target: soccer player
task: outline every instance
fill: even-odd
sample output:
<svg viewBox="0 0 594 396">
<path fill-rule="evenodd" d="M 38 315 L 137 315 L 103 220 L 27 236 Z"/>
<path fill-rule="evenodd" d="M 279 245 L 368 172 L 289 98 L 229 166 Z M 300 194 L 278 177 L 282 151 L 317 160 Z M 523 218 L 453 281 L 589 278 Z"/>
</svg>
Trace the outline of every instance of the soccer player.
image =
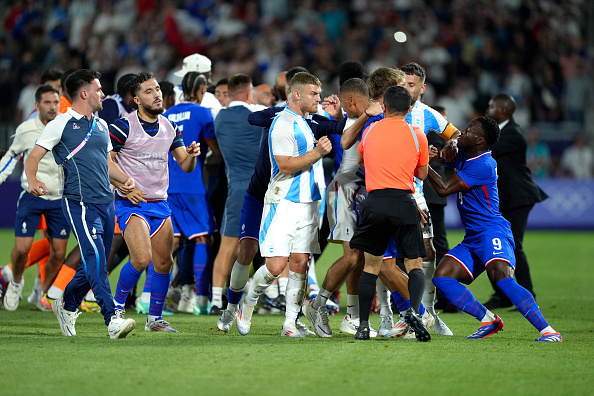
<svg viewBox="0 0 594 396">
<path fill-rule="evenodd" d="M 132 288 L 137 282 L 142 272 L 152 260 L 154 267 L 154 271 L 151 282 L 149 313 L 144 331 L 157 331 L 176 332 L 169 323 L 162 319 L 163 306 L 169 285 L 169 276 L 172 264 L 173 230 L 170 218 L 171 212 L 167 203 L 167 189 L 169 184 L 168 153 L 170 151 L 182 170 L 189 173 L 195 169 L 196 158 L 200 153 L 199 143 L 193 142 L 185 148 L 181 133 L 175 124 L 162 116 L 164 110 L 160 88 L 154 76 L 149 73 L 141 73 L 131 82 L 135 102 L 138 106 L 138 110 L 110 125 L 109 130 L 114 147 L 110 154 L 123 170 L 136 178 L 137 184 L 133 190 L 125 194 L 117 192 L 115 202 L 115 209 L 119 224 L 130 252 L 130 261 L 122 267 L 116 289 L 114 300 L 117 309 L 123 311 L 127 296 Z"/>
<path fill-rule="evenodd" d="M 481 321 L 481 325 L 478 330 L 466 338 L 473 339 L 486 338 L 503 329 L 504 323 L 498 315 L 494 314 L 481 304 L 463 284 L 471 284 L 485 269 L 490 280 L 511 300 L 518 310 L 542 335 L 535 341 L 562 342 L 562 336 L 547 323 L 531 293 L 514 280 L 513 275 L 515 266 L 514 241 L 509 222 L 499 213 L 499 199 L 497 187 L 497 164 L 493 158 L 489 148 L 499 140 L 500 130 L 496 121 L 489 117 L 479 117 L 469 123 L 458 139 L 459 151 L 454 165 L 457 173 L 445 180 L 436 172 L 430 168 L 428 176 L 437 193 L 443 196 L 458 193 L 457 205 L 466 234 L 462 242 L 447 253 L 438 266 L 433 279 L 434 284 L 454 306 Z"/>
<path fill-rule="evenodd" d="M 288 260 L 290 271 L 286 294 L 286 316 L 281 335 L 291 337 L 305 337 L 296 327 L 297 317 L 304 299 L 307 282 L 307 265 L 309 254 L 319 253 L 319 242 L 317 238 L 319 219 L 317 203 L 321 198 L 319 185 L 324 184 L 321 158 L 331 151 L 331 143 L 327 137 L 322 137 L 316 142 L 312 131 L 304 118 L 311 113 L 316 113 L 320 102 L 321 84 L 317 77 L 303 72 L 295 75 L 291 81 L 291 99 L 287 108 L 275 119 L 269 134 L 270 158 L 272 167 L 271 180 L 266 193 L 260 231 L 260 249 L 262 256 L 267 258 L 267 262 L 254 275 L 251 288 L 240 307 L 237 317 L 237 326 L 240 333 L 245 335 L 249 332 L 253 310 L 259 296 L 285 268 Z"/>
<path fill-rule="evenodd" d="M 40 158 L 38 169 L 38 178 L 48 188 L 42 196 L 35 196 L 28 193 L 29 187 L 25 171 L 21 177 L 21 186 L 23 190 L 19 196 L 15 226 L 15 245 L 11 253 L 12 277 L 4 294 L 3 303 L 5 309 L 9 311 L 15 311 L 18 307 L 24 284 L 23 273 L 38 225 L 42 214 L 46 217 L 47 232 L 50 242 L 50 252 L 46 267 L 46 276 L 41 286 L 42 292 L 37 295 L 34 302 L 40 310 L 49 310 L 40 303 L 40 299 L 50 287 L 64 260 L 70 229 L 68 222 L 64 216 L 61 205 L 61 196 L 62 192 L 58 182 L 58 166 L 50 153 Z M 16 164 L 23 156 L 26 161 L 37 140 L 48 123 L 56 118 L 58 113 L 59 93 L 57 89 L 50 85 L 42 85 L 35 91 L 35 106 L 38 112 L 37 117 L 26 121 L 18 126 L 13 142 L 7 152 L 0 161 L 0 185 L 12 172 Z"/>
<path fill-rule="evenodd" d="M 104 97 L 99 80 L 100 73 L 82 68 L 72 73 L 66 82 L 66 90 L 72 101 L 72 107 L 48 124 L 37 141 L 26 162 L 25 167 L 30 193 L 39 198 L 50 191 L 45 183 L 37 179 L 39 162 L 48 151 L 52 150 L 55 161 L 64 168 L 65 179 L 63 184 L 62 209 L 74 232 L 79 244 L 82 260 L 73 279 L 67 286 L 61 299 L 53 301 L 52 308 L 57 318 L 64 336 L 76 336 L 75 323 L 78 316 L 77 308 L 91 287 L 94 291 L 111 338 L 124 338 L 135 326 L 135 320 L 123 318 L 123 312 L 115 309 L 106 270 L 106 258 L 110 250 L 114 227 L 113 194 L 109 187 L 109 179 L 119 183 L 121 191 L 128 192 L 134 188 L 134 181 L 114 163 L 108 153 L 111 149 L 107 126 L 104 121 L 93 116 L 93 112 L 101 110 L 101 101 Z"/>
<path fill-rule="evenodd" d="M 200 156 L 196 167 L 190 174 L 183 171 L 170 153 L 168 162 L 170 177 L 167 201 L 172 212 L 171 218 L 175 237 L 179 246 L 177 259 L 182 290 L 178 311 L 197 314 L 208 314 L 209 290 L 211 282 L 210 251 L 212 243 L 212 235 L 216 228 L 213 211 L 209 201 L 203 180 L 202 171 L 205 153 Z M 164 116 L 174 123 L 183 134 L 184 144 L 190 145 L 192 141 L 206 143 L 216 156 L 220 158 L 221 154 L 215 135 L 212 114 L 208 109 L 197 104 L 206 92 L 206 79 L 197 72 L 188 72 L 182 80 L 183 101 L 169 109 Z M 148 308 L 149 301 L 139 301 L 144 305 Z"/>
<path fill-rule="evenodd" d="M 404 87 L 392 86 L 384 93 L 384 109 L 385 119 L 373 124 L 365 130 L 358 147 L 359 155 L 359 163 L 365 166 L 365 182 L 369 195 L 365 203 L 361 222 L 350 242 L 350 248 L 365 251 L 365 266 L 359 281 L 359 306 L 360 324 L 354 338 L 360 340 L 370 339 L 369 316 L 371 304 L 376 292 L 376 284 L 390 236 L 394 238 L 399 257 L 403 258 L 408 277 L 408 288 L 410 293 L 411 307 L 406 311 L 405 320 L 414 330 L 418 341 L 430 341 L 430 336 L 418 314 L 424 289 L 424 280 L 421 258 L 425 256 L 425 251 L 420 224 L 420 215 L 412 194 L 414 190 L 413 177 L 423 180 L 426 176 L 429 158 L 427 138 L 420 129 L 405 122 L 405 117 L 412 107 L 411 95 Z"/>
<path fill-rule="evenodd" d="M 103 110 L 98 112 L 98 116 L 105 121 L 109 125 L 111 124 L 120 118 L 125 117 L 129 114 L 136 108 L 130 88 L 130 84 L 136 75 L 136 74 L 129 73 L 122 76 L 118 79 L 117 86 L 117 94 L 106 96 L 103 101 Z"/>
</svg>

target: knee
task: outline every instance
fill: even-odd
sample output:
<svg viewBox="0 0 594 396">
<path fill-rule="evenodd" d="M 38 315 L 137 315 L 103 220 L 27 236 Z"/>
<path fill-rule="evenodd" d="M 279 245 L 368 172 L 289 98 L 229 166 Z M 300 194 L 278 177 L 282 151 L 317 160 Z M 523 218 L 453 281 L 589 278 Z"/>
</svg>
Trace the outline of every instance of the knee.
<svg viewBox="0 0 594 396">
<path fill-rule="evenodd" d="M 132 263 L 133 263 L 134 267 L 138 269 L 145 269 L 149 264 L 152 260 L 152 255 L 148 252 L 142 252 L 140 253 L 130 257 L 131 264 Z"/>
<path fill-rule="evenodd" d="M 513 277 L 513 270 L 511 266 L 505 262 L 501 261 L 494 261 L 488 266 L 487 271 L 489 278 L 496 283 L 503 279 Z"/>
<path fill-rule="evenodd" d="M 240 264 L 245 265 L 249 265 L 253 259 L 256 255 L 258 250 L 258 244 L 242 243 L 240 247 L 237 260 Z"/>
</svg>

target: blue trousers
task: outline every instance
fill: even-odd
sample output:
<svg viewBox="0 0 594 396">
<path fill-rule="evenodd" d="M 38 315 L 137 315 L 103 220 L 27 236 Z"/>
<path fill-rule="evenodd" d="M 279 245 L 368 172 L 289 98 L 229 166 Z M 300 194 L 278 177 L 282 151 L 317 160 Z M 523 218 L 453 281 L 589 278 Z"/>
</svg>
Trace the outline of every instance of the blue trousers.
<svg viewBox="0 0 594 396">
<path fill-rule="evenodd" d="M 74 201 L 62 197 L 62 208 L 65 216 L 68 220 L 78 242 L 82 260 L 78 267 L 75 275 L 66 288 L 63 295 L 65 309 L 73 312 L 77 310 L 87 292 L 92 289 L 107 326 L 114 314 L 114 304 L 106 267 L 113 238 L 115 223 L 113 203 L 103 204 L 93 204 Z"/>
</svg>

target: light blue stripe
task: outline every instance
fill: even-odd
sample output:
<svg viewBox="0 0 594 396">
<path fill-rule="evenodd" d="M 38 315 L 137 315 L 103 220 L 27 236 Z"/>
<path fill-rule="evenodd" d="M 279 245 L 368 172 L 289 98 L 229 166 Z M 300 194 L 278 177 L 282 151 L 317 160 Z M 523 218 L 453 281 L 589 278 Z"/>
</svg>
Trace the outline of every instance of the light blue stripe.
<svg viewBox="0 0 594 396">
<path fill-rule="evenodd" d="M 414 140 L 417 152 L 419 152 L 419 145 L 417 137 L 411 125 L 410 124 L 408 125 Z"/>
<path fill-rule="evenodd" d="M 10 157 L 9 161 L 7 163 L 1 171 L 0 169 L 0 173 L 4 172 L 9 165 L 10 165 L 16 156 L 17 155 Z"/>
<path fill-rule="evenodd" d="M 367 132 L 363 138 L 362 143 L 364 144 L 366 139 L 369 135 L 371 131 L 373 128 L 377 123 L 374 123 L 370 125 L 367 131 Z"/>
<path fill-rule="evenodd" d="M 302 170 L 295 172 L 291 185 L 287 194 L 284 199 L 286 199 L 293 202 L 300 202 L 300 186 Z"/>
<path fill-rule="evenodd" d="M 274 158 L 273 152 L 272 149 L 272 141 L 271 139 L 273 130 L 277 121 L 278 121 L 279 117 L 277 117 L 279 116 L 275 117 L 270 127 L 268 137 L 269 151 L 269 155 L 272 167 L 272 175 L 271 179 L 275 176 L 280 172 L 280 170 Z"/>
<path fill-rule="evenodd" d="M 263 227 L 262 231 L 260 231 L 259 236 L 259 240 L 261 244 L 265 239 L 269 229 L 277 210 L 278 203 L 274 203 L 270 205 L 270 209 L 266 216 Z"/>
<path fill-rule="evenodd" d="M 315 173 L 314 166 L 321 166 L 321 162 L 320 162 L 316 165 L 317 164 L 312 164 L 309 174 L 310 176 L 309 182 L 310 180 L 310 192 L 312 201 L 316 201 L 321 199 L 322 198 L 317 184 L 315 181 Z"/>
<path fill-rule="evenodd" d="M 424 113 L 424 126 L 423 124 L 424 131 L 422 131 L 426 134 L 432 129 L 442 132 L 439 124 L 435 116 L 432 112 L 425 108 Z"/>
</svg>

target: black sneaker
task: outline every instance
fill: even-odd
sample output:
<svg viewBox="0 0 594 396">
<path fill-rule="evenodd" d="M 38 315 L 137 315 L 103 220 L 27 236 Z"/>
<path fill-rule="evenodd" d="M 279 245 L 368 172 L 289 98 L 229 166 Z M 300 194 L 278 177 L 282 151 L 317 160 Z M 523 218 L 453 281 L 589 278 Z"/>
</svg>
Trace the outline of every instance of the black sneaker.
<svg viewBox="0 0 594 396">
<path fill-rule="evenodd" d="M 223 311 L 222 309 L 215 305 L 213 305 L 210 310 L 209 315 L 216 316 L 221 316 Z"/>
<path fill-rule="evenodd" d="M 276 308 L 274 304 L 274 299 L 263 293 L 260 297 L 260 301 L 262 308 L 269 310 L 273 308 Z"/>
<path fill-rule="evenodd" d="M 283 295 L 281 294 L 273 300 L 273 304 L 274 308 L 276 308 L 282 311 L 285 311 L 286 309 L 286 297 Z"/>
<path fill-rule="evenodd" d="M 364 321 L 362 322 L 361 322 L 353 339 L 358 340 L 370 340 L 370 336 L 369 323 Z"/>
<path fill-rule="evenodd" d="M 425 327 L 420 316 L 414 312 L 412 308 L 409 308 L 406 312 L 404 316 L 405 321 L 411 328 L 414 332 L 418 342 L 427 342 L 431 340 L 431 337 L 428 331 Z"/>
<path fill-rule="evenodd" d="M 505 296 L 500 296 L 500 295 L 496 293 L 491 296 L 491 297 L 484 305 L 487 309 L 492 310 L 490 309 L 505 308 L 512 307 L 513 303 Z"/>
</svg>

